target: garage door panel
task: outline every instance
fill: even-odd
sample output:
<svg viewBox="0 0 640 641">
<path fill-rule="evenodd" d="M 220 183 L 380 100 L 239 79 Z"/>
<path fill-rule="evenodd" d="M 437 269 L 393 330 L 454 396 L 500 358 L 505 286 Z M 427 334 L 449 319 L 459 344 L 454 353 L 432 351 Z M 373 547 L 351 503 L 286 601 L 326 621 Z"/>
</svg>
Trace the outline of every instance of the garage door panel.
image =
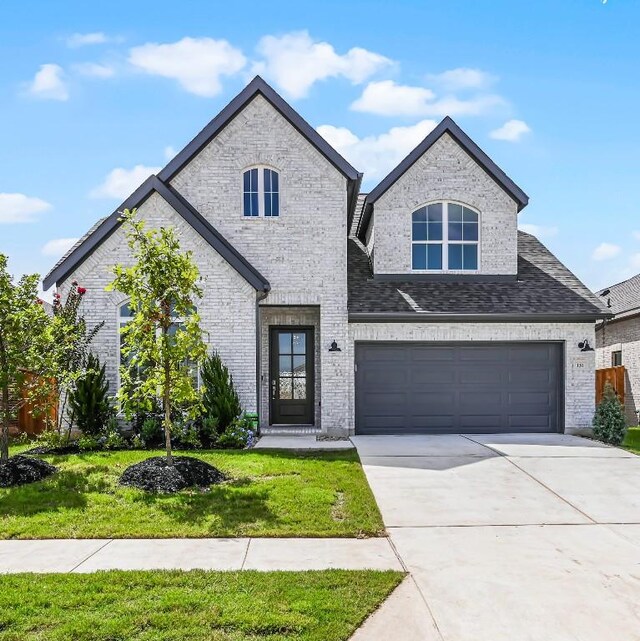
<svg viewBox="0 0 640 641">
<path fill-rule="evenodd" d="M 562 374 L 562 352 L 560 343 L 494 343 L 490 345 L 473 343 L 430 344 L 430 343 L 356 343 L 356 429 L 357 433 L 520 432 L 556 432 L 561 428 Z"/>
</svg>

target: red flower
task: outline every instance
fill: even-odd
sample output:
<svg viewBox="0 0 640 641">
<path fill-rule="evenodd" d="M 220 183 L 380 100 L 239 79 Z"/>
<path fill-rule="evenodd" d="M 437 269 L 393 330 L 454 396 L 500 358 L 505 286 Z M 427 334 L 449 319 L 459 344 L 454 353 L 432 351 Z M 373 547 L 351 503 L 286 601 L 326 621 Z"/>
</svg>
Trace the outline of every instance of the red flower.
<svg viewBox="0 0 640 641">
<path fill-rule="evenodd" d="M 41 305 L 43 304 L 43 300 L 42 300 L 38 298 L 37 300 L 36 298 L 36 303 Z"/>
<path fill-rule="evenodd" d="M 77 291 L 80 296 L 81 294 L 81 296 L 85 294 L 87 290 L 83 287 L 78 287 Z"/>
</svg>

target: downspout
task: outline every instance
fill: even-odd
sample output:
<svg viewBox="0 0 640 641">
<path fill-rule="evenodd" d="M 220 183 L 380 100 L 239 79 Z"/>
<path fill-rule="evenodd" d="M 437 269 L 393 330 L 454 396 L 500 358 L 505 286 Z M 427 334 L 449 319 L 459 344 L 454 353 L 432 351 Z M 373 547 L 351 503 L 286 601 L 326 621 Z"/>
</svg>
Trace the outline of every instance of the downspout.
<svg viewBox="0 0 640 641">
<path fill-rule="evenodd" d="M 261 357 L 261 337 L 260 312 L 259 303 L 267 297 L 270 290 L 267 289 L 257 293 L 255 313 L 256 339 L 256 407 L 258 418 L 258 436 L 260 435 L 261 413 Z"/>
</svg>

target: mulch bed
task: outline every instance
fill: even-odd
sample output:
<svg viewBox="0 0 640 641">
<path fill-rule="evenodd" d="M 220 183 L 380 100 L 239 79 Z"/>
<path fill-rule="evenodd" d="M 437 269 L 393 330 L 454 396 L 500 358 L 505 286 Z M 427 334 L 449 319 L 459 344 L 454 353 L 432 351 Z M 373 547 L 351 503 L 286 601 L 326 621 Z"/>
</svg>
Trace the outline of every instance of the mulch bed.
<svg viewBox="0 0 640 641">
<path fill-rule="evenodd" d="M 226 480 L 226 476 L 216 468 L 209 464 L 196 458 L 184 456 L 173 456 L 174 466 L 169 466 L 165 456 L 150 458 L 130 466 L 123 473 L 119 481 L 121 485 L 133 487 L 149 492 L 174 493 L 189 487 L 207 488 L 211 485 L 220 483 Z"/>
<path fill-rule="evenodd" d="M 42 460 L 22 455 L 17 455 L 10 458 L 5 462 L 0 464 L 0 487 L 11 487 L 36 482 L 41 480 L 51 475 L 57 471 L 56 467 Z"/>
</svg>

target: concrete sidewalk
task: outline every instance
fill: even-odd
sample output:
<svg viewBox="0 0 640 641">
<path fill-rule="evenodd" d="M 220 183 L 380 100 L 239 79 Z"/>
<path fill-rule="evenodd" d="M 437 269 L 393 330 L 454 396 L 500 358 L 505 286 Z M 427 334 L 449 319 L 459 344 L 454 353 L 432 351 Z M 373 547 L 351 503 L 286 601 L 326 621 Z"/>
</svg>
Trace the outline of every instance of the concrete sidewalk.
<svg viewBox="0 0 640 641">
<path fill-rule="evenodd" d="M 0 573 L 36 572 L 41 573 L 95 572 L 101 570 L 141 570 L 174 569 L 290 571 L 333 569 L 350 569 L 403 570 L 402 566 L 387 538 L 356 539 L 214 538 L 208 539 L 84 539 L 16 540 L 0 541 Z"/>
</svg>

